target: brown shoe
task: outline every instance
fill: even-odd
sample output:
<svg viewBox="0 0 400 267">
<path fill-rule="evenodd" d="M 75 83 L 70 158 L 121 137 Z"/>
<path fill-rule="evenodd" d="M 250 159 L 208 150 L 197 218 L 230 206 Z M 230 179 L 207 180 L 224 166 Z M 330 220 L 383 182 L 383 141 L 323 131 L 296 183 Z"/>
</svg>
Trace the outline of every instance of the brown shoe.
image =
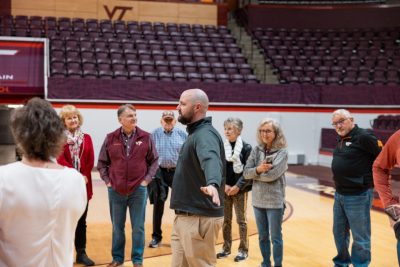
<svg viewBox="0 0 400 267">
<path fill-rule="evenodd" d="M 143 267 L 143 265 L 141 264 L 134 264 L 133 267 Z"/>
<path fill-rule="evenodd" d="M 113 261 L 106 266 L 108 267 L 112 267 L 123 266 L 123 263 L 115 262 L 117 261 Z"/>
</svg>

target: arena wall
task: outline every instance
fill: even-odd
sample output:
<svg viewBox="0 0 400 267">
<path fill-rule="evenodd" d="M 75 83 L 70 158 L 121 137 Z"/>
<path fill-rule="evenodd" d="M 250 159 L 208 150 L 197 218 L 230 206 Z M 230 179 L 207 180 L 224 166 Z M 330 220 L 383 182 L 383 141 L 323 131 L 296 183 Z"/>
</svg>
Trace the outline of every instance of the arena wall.
<svg viewBox="0 0 400 267">
<path fill-rule="evenodd" d="M 244 123 L 244 128 L 242 134 L 243 139 L 253 145 L 257 144 L 255 136 L 258 123 L 264 118 L 270 117 L 279 121 L 283 128 L 289 144 L 289 163 L 296 164 L 312 164 L 330 166 L 331 155 L 327 154 L 320 154 L 319 150 L 320 146 L 321 128 L 327 128 L 331 127 L 331 112 L 335 109 L 319 110 L 308 109 L 306 108 L 290 111 L 281 108 L 261 110 L 223 110 L 210 107 L 208 115 L 213 117 L 213 124 L 223 137 L 223 123 L 226 118 L 234 116 L 242 119 Z M 106 134 L 120 127 L 117 117 L 117 110 L 118 106 L 101 107 L 86 107 L 77 105 L 81 112 L 84 118 L 83 130 L 92 136 L 97 162 L 97 157 Z M 161 107 L 156 108 L 142 107 L 138 104 L 137 108 L 138 126 L 147 131 L 151 131 L 160 126 L 160 118 L 161 112 L 165 109 L 175 109 L 175 106 Z M 351 110 L 354 116 L 355 122 L 361 127 L 366 128 L 370 128 L 371 121 L 379 115 L 387 113 L 394 114 L 393 111 L 380 110 L 380 111 Z M 176 126 L 185 130 L 185 126 L 177 122 Z M 59 111 L 60 104 L 55 106 Z M 396 113 L 400 113 L 399 109 Z"/>
<path fill-rule="evenodd" d="M 83 18 L 121 20 L 129 20 L 159 22 L 167 22 L 217 25 L 217 17 L 218 5 L 214 4 L 192 3 L 183 3 L 178 1 L 174 2 L 138 1 L 133 0 L 129 1 L 113 0 L 72 0 L 68 1 L 60 0 L 37 0 L 35 1 L 11 0 L 11 15 L 45 16 L 66 17 L 72 18 L 77 17 Z"/>
</svg>

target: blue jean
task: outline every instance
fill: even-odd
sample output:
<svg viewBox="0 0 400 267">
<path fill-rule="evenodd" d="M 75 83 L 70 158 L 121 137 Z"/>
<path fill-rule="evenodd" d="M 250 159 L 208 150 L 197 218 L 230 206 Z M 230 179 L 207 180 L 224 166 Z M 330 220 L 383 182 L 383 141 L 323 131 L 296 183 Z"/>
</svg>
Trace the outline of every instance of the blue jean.
<svg viewBox="0 0 400 267">
<path fill-rule="evenodd" d="M 398 263 L 400 267 L 400 240 L 398 240 L 397 243 L 397 253 Z"/>
<path fill-rule="evenodd" d="M 271 243 L 272 241 L 273 251 L 274 267 L 282 266 L 283 254 L 282 226 L 282 222 L 284 211 L 284 209 L 269 209 L 253 207 L 255 215 L 257 227 L 259 235 L 259 245 L 261 253 L 263 258 L 262 267 L 271 267 L 271 262 L 270 258 L 271 254 Z"/>
<path fill-rule="evenodd" d="M 145 214 L 147 199 L 147 190 L 145 186 L 139 186 L 130 195 L 122 195 L 115 191 L 110 186 L 108 189 L 110 212 L 112 223 L 112 254 L 113 260 L 122 263 L 124 262 L 125 238 L 125 226 L 127 210 L 129 207 L 129 212 L 132 230 L 132 242 L 131 259 L 134 264 L 142 264 L 145 241 L 145 235 L 144 226 Z"/>
<path fill-rule="evenodd" d="M 333 259 L 335 267 L 346 267 L 352 264 L 356 267 L 365 267 L 369 265 L 371 260 L 371 227 L 370 210 L 372 205 L 373 195 L 373 189 L 370 189 L 358 195 L 342 195 L 335 191 L 333 211 L 333 231 L 337 254 Z M 353 238 L 353 242 L 350 256 L 349 252 L 350 230 Z"/>
</svg>

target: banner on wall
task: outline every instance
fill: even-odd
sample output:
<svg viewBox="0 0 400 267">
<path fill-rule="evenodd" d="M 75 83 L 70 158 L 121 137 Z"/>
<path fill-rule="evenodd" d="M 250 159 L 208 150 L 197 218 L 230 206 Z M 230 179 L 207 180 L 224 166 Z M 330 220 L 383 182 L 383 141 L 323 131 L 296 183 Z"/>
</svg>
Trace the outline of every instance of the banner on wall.
<svg viewBox="0 0 400 267">
<path fill-rule="evenodd" d="M 47 81 L 46 45 L 47 39 L 38 38 L 0 37 L 0 95 L 16 95 L 20 96 L 43 95 L 46 89 Z"/>
</svg>

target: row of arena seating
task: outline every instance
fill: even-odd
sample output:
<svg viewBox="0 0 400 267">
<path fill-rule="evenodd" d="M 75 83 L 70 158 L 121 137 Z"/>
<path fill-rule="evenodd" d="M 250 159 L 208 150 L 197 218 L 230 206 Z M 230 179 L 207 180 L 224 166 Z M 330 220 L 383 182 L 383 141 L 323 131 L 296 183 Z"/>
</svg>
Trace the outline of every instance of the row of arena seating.
<svg viewBox="0 0 400 267">
<path fill-rule="evenodd" d="M 378 130 L 384 130 L 393 131 L 393 132 L 399 129 L 400 129 L 400 115 L 380 115 L 372 121 L 372 128 Z"/>
<path fill-rule="evenodd" d="M 74 37 L 67 37 L 63 38 L 57 37 L 50 37 L 51 45 L 51 49 L 63 50 L 65 48 L 66 51 L 71 50 L 76 50 L 89 51 L 105 49 L 107 50 L 116 49 L 130 49 L 145 50 L 149 49 L 154 50 L 168 50 L 200 52 L 218 52 L 222 53 L 226 52 L 233 53 L 240 53 L 241 50 L 236 43 L 216 43 L 192 41 L 159 40 L 128 39 L 125 38 L 121 40 L 114 38 L 94 38 L 82 37 L 78 38 Z"/>
<path fill-rule="evenodd" d="M 44 18 L 20 16 L 13 17 L 1 18 L 2 29 L 9 29 L 8 35 L 31 36 L 34 29 L 41 30 L 40 37 L 47 37 L 50 41 L 50 59 L 51 75 L 58 77 L 84 77 L 119 78 L 117 79 L 136 77 L 129 74 L 129 72 L 141 72 L 143 80 L 157 79 L 162 80 L 169 79 L 168 75 L 153 75 L 153 73 L 182 73 L 186 76 L 185 80 L 193 80 L 198 79 L 208 81 L 257 82 L 250 66 L 227 28 L 208 25 L 203 26 L 198 24 L 152 23 L 148 22 L 99 20 L 89 19 L 85 20 L 78 18 L 73 19 L 48 17 Z M 181 80 L 177 75 L 170 75 L 172 79 Z M 234 79 L 231 75 L 241 75 Z M 126 72 L 125 76 L 120 74 Z M 194 74 L 198 74 L 196 78 Z"/>
<path fill-rule="evenodd" d="M 96 79 L 98 78 L 103 79 L 132 80 L 158 81 L 199 82 L 216 82 L 239 83 L 258 83 L 256 76 L 250 74 L 246 75 L 238 74 L 225 74 L 203 73 L 204 74 L 196 73 L 168 72 L 154 72 L 148 71 L 144 72 L 140 71 L 125 71 L 117 70 L 113 71 L 109 70 L 86 70 L 82 71 L 73 69 L 66 71 L 59 71 L 52 69 L 52 77 L 58 78 L 62 78 L 66 77 L 74 79 L 86 78 L 87 79 Z"/>
<path fill-rule="evenodd" d="M 263 51 L 267 63 L 272 66 L 274 73 L 278 75 L 280 83 L 301 83 L 336 84 L 382 84 L 395 85 L 400 84 L 400 28 L 394 28 L 377 30 L 367 29 L 361 30 L 351 29 L 353 30 L 335 29 L 324 30 L 318 29 L 313 30 L 307 29 L 302 30 L 296 29 L 265 29 L 255 28 L 252 33 L 255 42 Z"/>
<path fill-rule="evenodd" d="M 306 76 L 302 77 L 290 76 L 280 80 L 280 83 L 289 84 L 305 84 L 303 85 L 311 84 L 323 86 L 324 85 L 345 85 L 349 86 L 358 85 L 374 85 L 376 86 L 381 85 L 394 86 L 398 85 L 398 81 L 393 81 L 389 80 L 389 81 L 384 78 L 368 78 L 360 77 L 356 78 L 350 77 L 341 78 L 335 77 L 327 77 L 329 78 L 324 77 L 316 76 L 312 78 Z"/>
<path fill-rule="evenodd" d="M 323 66 L 316 67 L 310 66 L 286 66 L 284 65 L 279 68 L 280 83 L 300 83 L 307 84 L 312 83 L 320 85 L 329 84 L 341 84 L 350 85 L 359 84 L 390 85 L 398 85 L 398 67 L 380 68 L 369 68 L 365 66 L 355 67 L 351 67 L 331 66 L 333 67 Z"/>
<path fill-rule="evenodd" d="M 390 136 L 400 128 L 400 115 L 380 115 L 371 122 L 372 130 L 379 140 L 380 139 L 384 144 Z M 335 130 L 331 128 L 322 128 L 321 131 L 321 144 L 320 148 L 324 151 L 333 151 L 336 145 L 336 141 L 337 135 Z"/>
<path fill-rule="evenodd" d="M 301 37 L 313 39 L 310 38 L 315 38 L 323 40 L 323 38 L 327 38 L 331 39 L 338 38 L 343 42 L 352 38 L 357 39 L 367 38 L 368 40 L 372 40 L 377 37 L 380 38 L 385 38 L 389 37 L 394 38 L 399 37 L 399 27 L 382 28 L 378 29 L 372 28 L 350 28 L 328 29 L 317 29 L 319 28 L 312 29 L 302 28 L 304 29 L 292 28 L 258 28 L 253 29 L 252 34 L 258 38 L 263 36 L 274 37 L 278 37 L 282 38 L 289 37 L 296 38 L 296 40 Z"/>
<path fill-rule="evenodd" d="M 203 74 L 205 73 L 224 74 L 252 74 L 251 67 L 247 64 L 225 63 L 227 64 L 216 62 L 211 64 L 207 62 L 198 62 L 198 63 L 191 61 L 184 62 L 178 61 L 164 61 L 160 60 L 156 61 L 148 60 L 129 60 L 125 61 L 122 59 L 116 59 L 111 61 L 108 59 L 99 59 L 96 61 L 81 61 L 72 59 L 66 63 L 62 61 L 55 61 L 51 63 L 51 69 L 59 71 L 70 70 L 77 70 L 81 71 L 86 70 L 109 70 L 132 71 L 145 71 L 168 72 L 168 71 L 175 72 L 187 72 L 185 73 L 195 72 Z"/>
<path fill-rule="evenodd" d="M 129 30 L 119 30 L 115 31 L 109 30 L 100 30 L 96 29 L 92 30 L 77 30 L 75 29 L 71 30 L 45 29 L 13 28 L 5 26 L 6 27 L 0 27 L 0 31 L 1 35 L 8 36 L 31 37 L 46 37 L 48 38 L 57 36 L 62 37 L 71 37 L 79 38 L 83 37 L 96 38 L 100 37 L 105 38 L 116 38 L 121 40 L 128 38 L 133 39 L 156 40 L 169 40 L 190 42 L 195 41 L 217 43 L 226 43 L 230 44 L 235 42 L 234 38 L 229 34 L 212 33 L 210 34 L 204 33 L 182 32 L 149 31 Z"/>
<path fill-rule="evenodd" d="M 391 66 L 400 67 L 400 54 L 391 56 L 383 55 L 376 56 L 372 55 L 363 56 L 356 55 L 346 56 L 345 53 L 340 53 L 343 55 L 334 55 L 336 56 L 329 55 L 325 56 L 321 55 L 312 55 L 308 56 L 304 55 L 272 55 L 267 52 L 267 57 L 269 62 L 277 66 L 286 65 L 292 65 L 303 66 L 310 65 L 316 67 L 322 66 L 326 66 L 330 67 L 335 65 L 339 66 L 344 67 L 350 66 L 355 67 L 365 66 L 371 68 L 377 67 L 381 67 L 385 68 Z"/>
<path fill-rule="evenodd" d="M 383 142 L 384 144 L 388 140 L 391 135 L 395 133 L 399 128 L 400 130 L 400 115 L 380 115 L 372 121 L 371 124 L 373 131 L 377 138 Z M 398 168 L 397 173 L 400 173 Z"/>
<path fill-rule="evenodd" d="M 56 17 L 38 17 L 16 16 L 15 18 L 11 16 L 5 16 L 0 19 L 0 26 L 4 31 L 8 31 L 17 35 L 30 34 L 36 34 L 40 33 L 43 35 L 50 36 L 54 35 L 69 36 L 74 35 L 79 37 L 83 34 L 88 35 L 93 38 L 97 35 L 104 36 L 108 38 L 112 35 L 124 38 L 128 35 L 135 35 L 141 32 L 150 35 L 156 33 L 161 36 L 170 34 L 171 36 L 188 35 L 197 35 L 201 36 L 208 35 L 215 38 L 220 35 L 229 35 L 229 31 L 226 26 L 221 26 L 194 24 L 192 25 L 183 23 L 179 24 L 175 23 L 149 22 L 144 21 L 140 22 L 136 21 L 120 21 L 122 20 L 113 21 L 105 19 L 99 20 L 95 19 L 71 18 L 62 17 L 57 19 Z"/>
</svg>

